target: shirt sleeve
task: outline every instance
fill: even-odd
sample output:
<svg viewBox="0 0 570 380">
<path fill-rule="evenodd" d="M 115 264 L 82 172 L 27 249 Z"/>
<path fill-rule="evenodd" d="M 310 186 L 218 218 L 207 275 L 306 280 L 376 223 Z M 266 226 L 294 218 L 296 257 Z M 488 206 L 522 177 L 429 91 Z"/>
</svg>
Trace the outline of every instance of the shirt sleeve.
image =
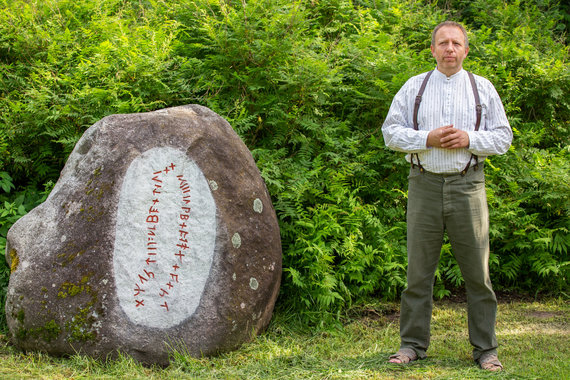
<svg viewBox="0 0 570 380">
<path fill-rule="evenodd" d="M 495 88 L 490 82 L 486 81 L 485 84 L 489 94 L 488 103 L 483 105 L 486 112 L 485 119 L 485 123 L 479 131 L 468 131 L 470 141 L 468 150 L 472 153 L 479 156 L 486 156 L 498 154 L 504 154 L 509 148 L 511 144 L 513 136 L 512 131 L 506 116 L 502 102 Z"/>
<path fill-rule="evenodd" d="M 409 153 L 417 153 L 427 150 L 427 138 L 430 131 L 420 130 L 414 130 L 413 125 L 413 121 L 410 117 L 411 112 L 408 99 L 411 85 L 411 79 L 398 91 L 393 100 L 387 116 L 382 127 L 382 132 L 386 146 L 394 150 Z"/>
</svg>

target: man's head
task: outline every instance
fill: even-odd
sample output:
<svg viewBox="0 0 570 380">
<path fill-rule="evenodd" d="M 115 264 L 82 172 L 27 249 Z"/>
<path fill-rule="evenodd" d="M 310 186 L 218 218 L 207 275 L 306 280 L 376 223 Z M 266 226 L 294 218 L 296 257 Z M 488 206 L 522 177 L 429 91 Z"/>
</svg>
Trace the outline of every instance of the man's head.
<svg viewBox="0 0 570 380">
<path fill-rule="evenodd" d="M 448 76 L 455 74 L 462 69 L 462 62 L 466 57 L 469 50 L 467 33 L 464 27 L 457 22 L 447 21 L 437 25 L 432 34 L 431 50 L 432 54 L 436 60 L 438 70 Z"/>
</svg>

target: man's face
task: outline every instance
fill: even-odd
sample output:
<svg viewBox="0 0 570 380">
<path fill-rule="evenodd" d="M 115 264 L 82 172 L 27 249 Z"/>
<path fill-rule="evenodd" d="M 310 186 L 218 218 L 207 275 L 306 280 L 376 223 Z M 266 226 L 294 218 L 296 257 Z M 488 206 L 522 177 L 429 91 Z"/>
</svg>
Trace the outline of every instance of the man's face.
<svg viewBox="0 0 570 380">
<path fill-rule="evenodd" d="M 450 76 L 461 70 L 463 61 L 468 54 L 469 48 L 465 46 L 465 38 L 460 28 L 453 26 L 442 26 L 437 32 L 435 36 L 435 45 L 431 45 L 431 51 L 437 63 L 438 70 L 448 76 Z"/>
</svg>

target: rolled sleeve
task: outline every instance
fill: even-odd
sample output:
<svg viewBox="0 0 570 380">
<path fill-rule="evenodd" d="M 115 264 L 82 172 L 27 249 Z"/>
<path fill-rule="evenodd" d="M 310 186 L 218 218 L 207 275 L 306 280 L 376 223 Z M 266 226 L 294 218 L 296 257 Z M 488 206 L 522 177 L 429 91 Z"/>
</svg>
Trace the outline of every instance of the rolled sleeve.
<svg viewBox="0 0 570 380">
<path fill-rule="evenodd" d="M 468 131 L 470 144 L 468 150 L 475 155 L 483 156 L 487 156 L 499 154 L 503 154 L 508 151 L 512 140 L 512 132 L 510 126 L 501 126 L 503 127 L 496 128 L 492 131 Z"/>
</svg>

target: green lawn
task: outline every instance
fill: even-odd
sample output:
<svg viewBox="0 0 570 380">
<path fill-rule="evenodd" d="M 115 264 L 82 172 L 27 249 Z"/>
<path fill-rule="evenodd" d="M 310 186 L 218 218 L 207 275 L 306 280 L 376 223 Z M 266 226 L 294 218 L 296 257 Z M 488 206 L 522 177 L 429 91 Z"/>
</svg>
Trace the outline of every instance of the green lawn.
<svg viewBox="0 0 570 380">
<path fill-rule="evenodd" d="M 398 331 L 397 304 L 379 303 L 355 307 L 341 326 L 316 329 L 308 329 L 295 321 L 295 317 L 278 312 L 267 332 L 238 350 L 215 358 L 193 359 L 177 353 L 168 369 L 146 368 L 126 358 L 105 363 L 77 355 L 70 358 L 54 358 L 38 353 L 20 353 L 7 343 L 5 336 L 0 336 L 0 378 L 13 379 L 117 379 L 210 379 L 288 379 L 292 378 L 329 379 L 476 379 L 484 378 L 503 379 L 564 379 L 570 377 L 570 305 L 567 301 L 559 300 L 500 302 L 499 307 L 497 333 L 500 345 L 499 354 L 506 369 L 497 375 L 480 371 L 471 359 L 471 348 L 468 342 L 465 304 L 461 302 L 436 302 L 432 326 L 432 344 L 428 353 L 428 359 L 405 366 L 387 364 L 386 359 L 398 346 Z"/>
</svg>

